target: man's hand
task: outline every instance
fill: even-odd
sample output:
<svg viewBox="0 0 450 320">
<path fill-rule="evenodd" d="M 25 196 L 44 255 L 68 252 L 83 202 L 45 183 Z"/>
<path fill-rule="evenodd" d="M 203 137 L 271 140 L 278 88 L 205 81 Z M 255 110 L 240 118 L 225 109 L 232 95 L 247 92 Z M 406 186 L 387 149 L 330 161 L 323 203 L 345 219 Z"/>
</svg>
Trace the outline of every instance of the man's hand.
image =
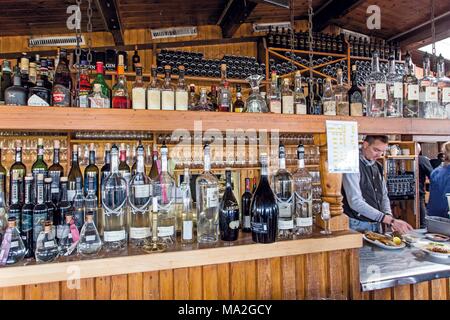
<svg viewBox="0 0 450 320">
<path fill-rule="evenodd" d="M 413 230 L 412 226 L 410 225 L 406 222 L 398 219 L 394 219 L 392 223 L 391 222 L 391 227 L 393 231 L 397 231 L 401 233 L 402 234 L 408 233 L 409 231 Z"/>
</svg>

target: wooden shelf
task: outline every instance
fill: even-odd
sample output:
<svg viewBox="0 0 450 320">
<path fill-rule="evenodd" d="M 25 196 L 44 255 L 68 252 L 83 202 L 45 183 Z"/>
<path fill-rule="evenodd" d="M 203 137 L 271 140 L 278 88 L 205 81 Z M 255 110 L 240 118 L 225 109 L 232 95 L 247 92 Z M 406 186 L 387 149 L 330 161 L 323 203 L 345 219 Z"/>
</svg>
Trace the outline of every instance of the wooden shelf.
<svg viewBox="0 0 450 320">
<path fill-rule="evenodd" d="M 388 155 L 390 156 L 386 156 L 386 159 L 404 160 L 416 160 L 417 158 L 416 156 L 412 155 L 400 155 L 394 156 Z"/>
</svg>

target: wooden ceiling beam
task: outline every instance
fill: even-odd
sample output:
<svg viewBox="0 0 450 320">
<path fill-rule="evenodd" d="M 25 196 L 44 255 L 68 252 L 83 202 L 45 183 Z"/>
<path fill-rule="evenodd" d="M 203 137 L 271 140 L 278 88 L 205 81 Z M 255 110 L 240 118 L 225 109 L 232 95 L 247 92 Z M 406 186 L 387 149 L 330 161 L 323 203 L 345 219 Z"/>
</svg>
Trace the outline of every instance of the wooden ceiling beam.
<svg viewBox="0 0 450 320">
<path fill-rule="evenodd" d="M 338 19 L 342 17 L 366 0 L 330 0 L 323 4 L 320 8 L 316 9 L 313 18 L 313 27 L 315 31 L 321 31 L 331 23 L 333 19 Z"/>
<path fill-rule="evenodd" d="M 105 24 L 105 28 L 112 34 L 114 41 L 116 45 L 124 45 L 124 36 L 119 14 L 115 0 L 95 0 L 96 5 L 99 12 L 103 19 Z"/>
<path fill-rule="evenodd" d="M 228 38 L 232 37 L 242 23 L 244 23 L 247 18 L 255 8 L 257 4 L 256 2 L 247 0 L 229 0 L 217 24 L 221 26 L 223 38 Z"/>
</svg>

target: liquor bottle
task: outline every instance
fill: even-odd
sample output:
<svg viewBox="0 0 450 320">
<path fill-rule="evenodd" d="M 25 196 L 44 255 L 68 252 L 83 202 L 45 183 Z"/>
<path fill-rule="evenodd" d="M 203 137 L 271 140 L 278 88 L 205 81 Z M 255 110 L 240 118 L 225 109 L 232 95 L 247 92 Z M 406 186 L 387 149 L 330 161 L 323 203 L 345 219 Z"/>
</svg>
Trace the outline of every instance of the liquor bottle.
<svg viewBox="0 0 450 320">
<path fill-rule="evenodd" d="M 165 67 L 165 78 L 164 83 L 161 90 L 161 110 L 175 110 L 175 98 L 174 89 L 171 84 L 171 68 L 168 64 Z"/>
<path fill-rule="evenodd" d="M 320 94 L 320 83 L 316 83 L 312 84 L 309 85 L 312 89 L 314 94 L 313 95 L 313 99 L 311 103 L 310 101 L 310 114 L 315 115 L 322 115 L 323 113 L 323 103 L 322 98 Z"/>
<path fill-rule="evenodd" d="M 231 178 L 231 170 L 227 169 L 225 172 L 226 178 L 226 188 L 222 199 L 220 203 L 219 210 L 219 221 L 220 239 L 223 241 L 237 241 L 239 233 L 240 220 L 239 205 L 233 193 L 232 183 Z"/>
<path fill-rule="evenodd" d="M 21 225 L 21 209 L 22 205 L 19 201 L 19 174 L 16 172 L 13 173 L 12 183 L 12 187 L 10 190 L 11 195 L 11 199 L 8 212 L 8 217 L 15 217 L 17 225 L 20 227 Z"/>
<path fill-rule="evenodd" d="M 210 146 L 205 144 L 204 151 L 204 171 L 196 180 L 196 200 L 197 222 L 197 241 L 200 243 L 214 243 L 218 241 L 219 233 L 219 193 L 218 180 L 214 175 L 210 173 L 211 166 L 210 165 Z"/>
<path fill-rule="evenodd" d="M 282 101 L 282 113 L 287 114 L 293 114 L 294 112 L 294 98 L 292 90 L 290 88 L 289 79 L 285 78 L 283 82 L 282 93 L 281 91 Z"/>
<path fill-rule="evenodd" d="M 181 244 L 190 244 L 194 242 L 194 228 L 193 224 L 194 218 L 194 211 L 192 203 L 192 196 L 191 192 L 190 183 L 189 169 L 185 167 L 184 172 L 184 177 L 182 185 L 181 183 L 182 201 L 182 207 L 181 218 L 182 222 L 181 229 Z"/>
<path fill-rule="evenodd" d="M 271 80 L 272 79 L 270 91 L 269 104 L 270 112 L 275 113 L 281 113 L 281 105 L 282 107 L 281 99 L 281 95 L 280 91 L 278 87 L 278 79 L 277 75 L 275 71 L 273 71 Z"/>
<path fill-rule="evenodd" d="M 60 179 L 64 174 L 64 169 L 60 163 L 60 140 L 54 140 L 53 160 L 53 164 L 49 167 L 48 172 L 48 176 L 52 179 L 51 192 L 52 200 L 56 205 L 59 201 L 60 191 Z"/>
<path fill-rule="evenodd" d="M 371 117 L 384 117 L 386 113 L 385 107 L 387 99 L 386 76 L 380 71 L 379 64 L 379 54 L 376 50 L 372 56 L 372 71 L 368 78 L 366 91 L 367 97 L 367 115 Z"/>
<path fill-rule="evenodd" d="M 236 85 L 236 99 L 233 105 L 233 112 L 239 112 L 239 113 L 243 112 L 244 108 L 245 108 L 245 104 L 242 98 L 241 88 L 240 84 Z"/>
<path fill-rule="evenodd" d="M 124 74 L 124 69 L 123 56 L 119 54 L 119 63 L 117 69 L 117 77 L 118 75 L 117 83 L 113 86 L 112 91 L 112 108 L 119 109 L 130 109 L 131 107 L 127 86 L 127 82 L 126 78 Z"/>
<path fill-rule="evenodd" d="M 124 143 L 121 144 L 120 153 L 119 173 L 126 181 L 128 186 L 128 184 L 131 178 L 131 172 L 130 168 L 127 163 L 127 152 L 126 147 Z"/>
<path fill-rule="evenodd" d="M 3 187 L 2 188 L 5 195 L 6 193 L 6 181 L 7 173 L 6 169 L 2 164 L 2 143 L 0 143 L 0 182 L 1 182 Z"/>
<path fill-rule="evenodd" d="M 336 102 L 334 93 L 332 87 L 331 82 L 331 78 L 327 77 L 326 80 L 324 88 L 323 97 L 322 95 L 323 113 L 324 115 L 335 116 L 336 114 Z"/>
<path fill-rule="evenodd" d="M 71 99 L 72 81 L 67 59 L 67 53 L 65 49 L 61 49 L 60 52 L 59 62 L 57 66 L 54 78 L 52 96 L 52 105 L 62 107 L 71 107 Z"/>
<path fill-rule="evenodd" d="M 185 111 L 188 110 L 189 102 L 189 96 L 187 88 L 184 77 L 185 73 L 185 68 L 182 64 L 178 69 L 179 69 L 179 75 L 178 82 L 176 90 L 175 99 L 175 109 L 177 110 L 181 110 Z"/>
<path fill-rule="evenodd" d="M 137 65 L 140 64 L 141 60 L 139 55 L 137 45 L 135 46 L 134 55 L 132 57 L 132 66 L 133 72 L 136 72 L 137 70 Z"/>
<path fill-rule="evenodd" d="M 52 187 L 52 178 L 44 178 L 44 195 L 45 203 L 47 206 L 47 215 L 46 220 L 49 220 L 53 222 L 57 213 L 57 208 L 53 201 L 52 200 L 51 185 Z"/>
<path fill-rule="evenodd" d="M 92 213 L 94 222 L 98 227 L 98 179 L 95 179 L 93 175 L 88 175 L 86 178 L 88 186 L 87 187 L 86 195 L 85 200 L 85 210 L 86 214 L 88 212 Z"/>
<path fill-rule="evenodd" d="M 11 70 L 11 65 L 9 61 L 8 60 L 4 60 L 2 66 L 2 71 L 0 79 L 0 101 L 5 101 L 5 90 L 13 85 L 13 82 Z"/>
<path fill-rule="evenodd" d="M 36 203 L 33 210 L 33 241 L 35 245 L 39 235 L 44 227 L 44 223 L 47 219 L 48 212 L 48 208 L 45 203 L 44 196 L 44 175 L 41 173 L 37 174 L 36 181 L 37 190 L 36 197 Z"/>
<path fill-rule="evenodd" d="M 93 92 L 87 96 L 88 102 L 88 107 L 91 108 L 110 108 L 110 99 L 102 93 L 102 89 L 101 84 L 97 83 L 94 84 Z"/>
<path fill-rule="evenodd" d="M 43 82 L 43 86 L 50 91 L 50 104 L 52 100 L 51 98 L 51 94 L 53 86 L 51 82 L 49 81 L 49 77 L 48 60 L 46 59 L 41 59 L 40 64 L 40 77 Z"/>
<path fill-rule="evenodd" d="M 76 190 L 77 185 L 76 185 L 78 177 L 81 181 L 81 185 L 83 185 L 83 176 L 82 176 L 79 164 L 78 145 L 73 145 L 71 166 L 68 176 L 68 202 L 72 202 L 75 196 Z"/>
<path fill-rule="evenodd" d="M 94 216 L 93 212 L 88 211 L 86 214 L 86 220 L 82 228 L 80 234 L 80 238 L 77 247 L 78 253 L 84 256 L 91 256 L 95 255 L 99 253 L 102 247 L 102 242 L 98 231 L 96 225 L 94 222 Z"/>
<path fill-rule="evenodd" d="M 0 265 L 11 265 L 21 261 L 25 257 L 26 249 L 24 244 L 20 236 L 20 232 L 16 226 L 16 218 L 11 216 L 8 220 L 8 226 L 5 232 L 5 234 L 1 243 L 0 258 Z"/>
<path fill-rule="evenodd" d="M 51 221 L 45 221 L 45 225 L 42 230 L 39 234 L 36 243 L 35 257 L 37 262 L 50 262 L 54 260 L 58 257 L 59 253 L 58 246 L 56 242 L 56 239 L 52 231 L 52 225 Z"/>
<path fill-rule="evenodd" d="M 218 93 L 217 88 L 214 84 L 213 86 L 212 84 L 211 89 L 207 96 L 208 96 L 208 101 L 211 106 L 212 110 L 210 111 L 217 111 L 218 107 Z M 199 102 L 200 104 L 200 100 L 199 98 Z"/>
<path fill-rule="evenodd" d="M 252 238 L 254 242 L 261 243 L 270 243 L 275 242 L 278 229 L 278 221 L 279 211 L 274 194 L 270 186 L 268 178 L 268 161 L 267 154 L 264 153 L 260 155 L 261 169 L 261 176 L 260 181 L 254 193 L 251 204 L 251 220 Z"/>
<path fill-rule="evenodd" d="M 76 186 L 75 191 L 75 193 L 72 204 L 73 212 L 73 218 L 77 228 L 80 231 L 85 219 L 85 205 L 84 201 L 85 199 L 83 189 L 83 185 L 82 178 L 80 177 L 76 177 L 75 186 Z"/>
<path fill-rule="evenodd" d="M 423 78 L 419 82 L 419 117 L 431 119 L 436 118 L 442 118 L 442 113 L 439 107 L 438 100 L 438 90 L 436 77 L 435 79 L 430 72 L 430 56 L 426 52 L 423 59 L 423 66 L 424 74 Z"/>
<path fill-rule="evenodd" d="M 230 93 L 228 82 L 223 83 L 223 89 L 222 87 L 219 94 L 218 105 L 218 111 L 221 112 L 230 112 L 231 110 L 232 100 L 231 91 Z"/>
<path fill-rule="evenodd" d="M 250 178 L 245 178 L 245 191 L 242 196 L 241 200 L 242 220 L 241 224 L 242 228 L 242 231 L 247 233 L 251 232 L 251 222 L 250 224 L 251 216 L 251 210 L 250 212 L 251 206 L 250 208 L 252 198 L 252 194 L 250 190 Z"/>
<path fill-rule="evenodd" d="M 295 196 L 294 201 L 295 211 L 294 209 L 295 225 L 295 234 L 302 236 L 312 234 L 313 217 L 312 214 L 312 177 L 305 168 L 304 155 L 304 145 L 299 145 L 297 149 L 298 167 L 293 175 Z"/>
<path fill-rule="evenodd" d="M 450 78 L 445 76 L 445 59 L 440 55 L 437 61 L 437 79 L 439 103 L 439 107 L 441 108 L 445 118 L 450 119 Z"/>
<path fill-rule="evenodd" d="M 294 96 L 294 101 L 295 113 L 298 114 L 307 114 L 306 100 L 302 89 L 301 76 L 301 74 L 298 70 L 295 75 Z"/>
<path fill-rule="evenodd" d="M 339 68 L 337 71 L 337 85 L 334 90 L 334 96 L 336 104 L 336 115 L 343 116 L 348 116 L 349 114 L 348 89 L 344 86 L 343 81 L 343 76 L 342 69 Z"/>
<path fill-rule="evenodd" d="M 100 178 L 100 187 L 103 185 L 104 181 L 109 175 L 111 172 L 111 153 L 110 148 L 111 150 L 111 146 L 108 142 L 105 146 L 104 164 L 101 169 L 100 172 L 101 177 Z"/>
<path fill-rule="evenodd" d="M 34 256 L 33 235 L 33 212 L 35 204 L 34 203 L 32 197 L 33 177 L 28 175 L 25 179 L 25 203 L 22 208 L 22 216 L 20 228 L 21 233 L 21 237 L 27 251 L 25 257 L 29 258 Z"/>
<path fill-rule="evenodd" d="M 57 205 L 57 212 L 54 218 L 54 225 L 56 228 L 56 234 L 58 239 L 62 239 L 62 228 L 65 222 L 65 216 L 70 213 L 73 216 L 73 209 L 71 203 L 68 199 L 68 177 L 60 177 L 60 199 Z"/>
<path fill-rule="evenodd" d="M 12 105 L 23 106 L 27 105 L 28 95 L 28 89 L 24 88 L 21 84 L 21 79 L 20 74 L 16 72 L 13 79 L 13 85 L 7 88 L 4 92 L 5 105 Z"/>
<path fill-rule="evenodd" d="M 160 110 L 161 108 L 161 89 L 157 76 L 157 68 L 154 64 L 151 70 L 152 74 L 152 78 L 150 83 L 148 87 L 147 88 L 147 109 L 152 110 Z"/>
<path fill-rule="evenodd" d="M 414 67 L 411 56 L 408 51 L 405 57 L 405 73 L 403 77 L 403 117 L 408 118 L 417 118 L 419 115 L 419 87 L 418 80 L 415 75 Z"/>
<path fill-rule="evenodd" d="M 0 185 L 0 233 L 0 242 L 3 238 L 3 236 L 5 231 L 7 227 L 7 218 L 6 218 L 8 210 L 6 200 L 6 196 L 4 192 L 3 191 L 3 186 Z M 0 180 L 0 184 L 2 183 Z"/>
<path fill-rule="evenodd" d="M 74 218 L 71 212 L 65 213 L 65 222 L 61 229 L 61 236 L 58 241 L 58 247 L 59 255 L 64 256 L 68 256 L 74 253 L 78 243 L 80 236 L 74 220 Z"/>
<path fill-rule="evenodd" d="M 118 250 L 124 248 L 127 242 L 126 219 L 127 184 L 125 180 L 119 173 L 119 150 L 116 145 L 113 145 L 111 149 L 111 173 L 104 181 L 102 185 L 102 204 L 104 216 L 104 245 L 106 250 Z"/>
<path fill-rule="evenodd" d="M 95 92 L 95 87 L 97 84 L 100 85 L 102 94 L 106 97 L 108 98 L 108 102 L 110 102 L 111 95 L 111 91 L 108 85 L 105 80 L 104 75 L 104 66 L 103 62 L 99 61 L 96 64 L 96 76 L 92 84 L 94 86 L 94 90 Z M 104 107 L 107 108 L 111 108 L 110 104 Z"/>
<path fill-rule="evenodd" d="M 357 71 L 355 63 L 352 67 L 351 79 L 352 85 L 348 92 L 348 100 L 350 105 L 349 110 L 349 115 L 352 116 L 363 116 L 363 105 L 364 103 L 362 91 L 359 88 L 357 84 Z"/>
<path fill-rule="evenodd" d="M 199 99 L 199 95 L 196 94 L 195 84 L 190 84 L 189 87 L 189 110 L 192 110 L 197 104 Z"/>
<path fill-rule="evenodd" d="M 28 90 L 34 86 L 34 83 L 30 81 L 29 72 L 30 66 L 30 62 L 28 57 L 25 56 L 20 59 L 20 66 L 21 82 L 22 86 Z"/>
<path fill-rule="evenodd" d="M 150 232 L 151 225 L 149 210 L 150 204 L 152 200 L 152 182 L 149 177 L 145 174 L 144 159 L 144 147 L 140 144 L 137 148 L 137 162 L 136 173 L 129 184 L 129 194 L 128 201 L 131 213 L 130 216 L 130 243 L 135 246 L 143 246 L 146 241 L 150 240 L 151 233 Z"/>
<path fill-rule="evenodd" d="M 42 138 L 38 138 L 37 149 L 37 158 L 32 167 L 31 171 L 33 175 L 34 180 L 35 184 L 38 180 L 37 179 L 37 175 L 42 173 L 44 176 L 44 178 L 46 178 L 48 173 L 48 167 L 44 160 L 44 143 Z M 35 185 L 34 192 L 35 196 L 37 193 L 37 185 Z"/>
<path fill-rule="evenodd" d="M 50 106 L 51 102 L 51 94 L 50 90 L 44 87 L 44 83 L 42 79 L 38 79 L 40 80 L 37 80 L 37 85 L 29 89 L 27 104 L 29 106 Z"/>
<path fill-rule="evenodd" d="M 80 75 L 79 90 L 77 93 L 76 102 L 76 106 L 79 107 L 84 108 L 88 108 L 88 96 L 92 91 L 92 87 L 90 81 L 89 71 L 88 66 L 88 62 L 84 60 L 82 62 L 81 60 L 80 71 Z"/>
<path fill-rule="evenodd" d="M 88 194 L 89 186 L 89 178 L 92 178 L 93 181 L 92 186 L 94 192 L 97 198 L 98 198 L 99 190 L 98 186 L 99 184 L 99 170 L 95 163 L 96 157 L 95 146 L 92 142 L 90 145 L 89 158 L 89 165 L 85 168 L 84 173 L 84 194 L 86 195 Z"/>
<path fill-rule="evenodd" d="M 146 109 L 146 91 L 142 75 L 142 66 L 139 64 L 134 64 L 132 69 L 135 69 L 136 75 L 135 81 L 132 86 L 132 108 L 135 109 Z"/>
<path fill-rule="evenodd" d="M 195 107 L 191 107 L 191 111 L 215 111 L 215 110 L 212 104 L 208 101 L 207 90 L 206 88 L 201 88 L 201 92 L 200 97 L 196 106 Z"/>
<path fill-rule="evenodd" d="M 389 56 L 389 72 L 386 78 L 386 81 L 388 93 L 388 98 L 386 106 L 386 117 L 403 117 L 403 76 L 396 74 L 396 69 L 394 55 Z"/>
<path fill-rule="evenodd" d="M 167 162 L 168 152 L 167 146 L 163 145 L 161 148 L 161 172 L 158 178 L 152 180 L 154 184 L 153 187 L 153 196 L 157 198 L 158 208 L 158 217 L 157 226 L 158 238 L 170 245 L 176 244 L 176 217 L 174 200 L 176 188 L 174 179 L 168 172 Z"/>
</svg>

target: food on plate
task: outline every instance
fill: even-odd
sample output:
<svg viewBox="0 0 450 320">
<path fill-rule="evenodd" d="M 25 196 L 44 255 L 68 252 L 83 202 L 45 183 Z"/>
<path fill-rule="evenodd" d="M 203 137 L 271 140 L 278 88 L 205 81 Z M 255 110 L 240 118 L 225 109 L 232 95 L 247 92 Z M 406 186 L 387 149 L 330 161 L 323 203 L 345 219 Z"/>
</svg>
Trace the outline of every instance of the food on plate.
<svg viewBox="0 0 450 320">
<path fill-rule="evenodd" d="M 378 241 L 387 246 L 390 246 L 395 247 L 401 245 L 401 240 L 400 238 L 400 243 L 398 244 L 395 243 L 392 238 L 386 235 L 381 234 L 369 231 L 365 233 L 365 236 L 369 239 L 374 241 Z"/>
<path fill-rule="evenodd" d="M 426 250 L 438 253 L 446 254 L 450 254 L 450 247 L 446 245 L 438 243 L 430 243 L 423 248 L 426 249 Z"/>
<path fill-rule="evenodd" d="M 449 240 L 449 237 L 444 235 L 433 233 L 430 233 L 426 234 L 426 237 L 431 240 L 436 241 L 445 241 Z"/>
<path fill-rule="evenodd" d="M 402 239 L 398 237 L 394 237 L 392 241 L 393 241 L 395 245 L 401 245 L 402 241 Z"/>
</svg>

